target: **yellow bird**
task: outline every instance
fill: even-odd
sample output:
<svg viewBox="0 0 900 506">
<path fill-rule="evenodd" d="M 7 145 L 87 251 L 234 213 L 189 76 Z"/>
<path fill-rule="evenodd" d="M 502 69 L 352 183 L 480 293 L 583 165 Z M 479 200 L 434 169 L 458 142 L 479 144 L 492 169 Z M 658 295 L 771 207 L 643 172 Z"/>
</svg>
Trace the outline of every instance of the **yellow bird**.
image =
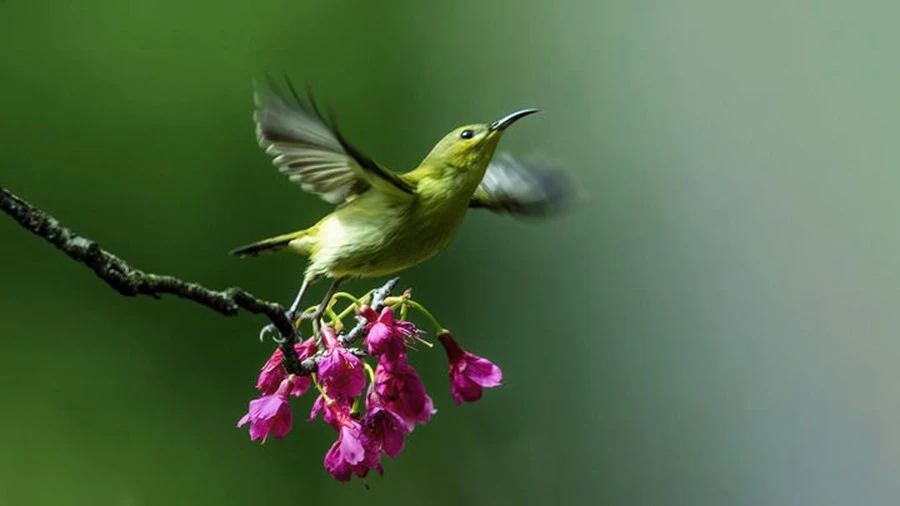
<svg viewBox="0 0 900 506">
<path fill-rule="evenodd" d="M 390 171 L 355 149 L 319 111 L 312 99 L 304 102 L 288 81 L 286 93 L 271 82 L 255 89 L 255 121 L 258 140 L 280 171 L 304 189 L 337 206 L 335 210 L 309 228 L 267 239 L 235 249 L 231 253 L 240 257 L 283 250 L 301 254 L 309 259 L 301 288 L 288 313 L 292 320 L 299 316 L 300 301 L 309 286 L 324 277 L 334 280 L 312 319 L 316 329 L 322 314 L 341 281 L 351 277 L 366 277 L 388 275 L 425 261 L 446 247 L 458 230 L 469 208 L 481 208 L 520 215 L 539 216 L 558 208 L 570 190 L 569 180 L 563 172 L 532 169 L 507 157 L 491 161 L 500 137 L 509 126 L 538 109 L 519 110 L 491 123 L 481 123 L 459 127 L 442 138 L 415 169 L 402 175 Z"/>
</svg>

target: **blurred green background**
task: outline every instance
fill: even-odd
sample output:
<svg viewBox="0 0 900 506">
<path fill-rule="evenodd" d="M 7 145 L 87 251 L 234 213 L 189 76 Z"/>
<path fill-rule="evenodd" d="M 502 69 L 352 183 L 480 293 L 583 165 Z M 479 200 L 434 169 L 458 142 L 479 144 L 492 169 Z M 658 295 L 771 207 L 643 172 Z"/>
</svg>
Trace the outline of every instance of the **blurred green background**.
<svg viewBox="0 0 900 506">
<path fill-rule="evenodd" d="M 444 352 L 424 350 L 413 356 L 440 413 L 410 436 L 402 456 L 385 462 L 386 477 L 339 485 L 321 467 L 332 429 L 302 422 L 312 398 L 296 401 L 297 425 L 288 438 L 260 447 L 234 426 L 252 395 L 256 372 L 273 347 L 255 340 L 263 319 L 248 315 L 228 319 L 183 300 L 124 299 L 53 248 L 0 216 L 0 337 L 0 505 L 334 504 L 365 500 L 375 504 L 883 505 L 900 503 L 900 402 L 898 164 L 900 160 L 896 4 L 834 1 L 684 2 L 373 2 L 55 1 L 0 2 L 0 184 L 59 217 L 66 224 L 146 270 L 174 274 L 215 287 L 238 285 L 267 298 L 289 302 L 300 280 L 303 259 L 287 255 L 239 261 L 224 252 L 252 240 L 307 226 L 330 208 L 282 179 L 254 142 L 250 80 L 268 71 L 308 83 L 338 115 L 346 135 L 369 155 L 401 171 L 414 166 L 443 134 L 459 124 L 491 120 L 522 106 L 544 110 L 512 128 L 500 148 L 570 166 L 586 198 L 576 212 L 550 223 L 533 225 L 474 211 L 448 251 L 401 276 L 467 347 L 503 366 L 506 383 L 475 404 L 456 407 L 448 393 Z M 350 284 L 359 293 L 379 281 Z"/>
</svg>

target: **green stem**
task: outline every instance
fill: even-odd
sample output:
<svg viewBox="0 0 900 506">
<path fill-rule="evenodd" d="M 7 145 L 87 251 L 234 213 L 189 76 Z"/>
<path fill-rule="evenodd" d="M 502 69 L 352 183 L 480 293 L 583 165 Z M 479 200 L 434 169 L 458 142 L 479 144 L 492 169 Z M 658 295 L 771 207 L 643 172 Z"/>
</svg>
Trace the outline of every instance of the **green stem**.
<svg viewBox="0 0 900 506">
<path fill-rule="evenodd" d="M 359 306 L 361 305 L 360 300 L 354 296 L 348 293 L 344 292 L 338 292 L 333 295 L 333 299 L 337 299 L 341 298 L 346 299 L 352 301 L 354 305 Z"/>
<path fill-rule="evenodd" d="M 368 362 L 363 361 L 363 364 L 367 374 L 369 377 L 371 383 L 374 384 L 375 382 L 375 376 L 374 371 L 371 366 Z"/>
<path fill-rule="evenodd" d="M 329 304 L 329 306 L 326 311 L 327 316 L 332 320 L 332 327 L 336 327 L 339 323 L 339 321 L 342 326 L 342 320 L 339 316 Z"/>
<path fill-rule="evenodd" d="M 444 328 L 433 315 L 432 313 L 419 303 L 411 299 L 405 301 L 412 307 L 427 317 L 436 329 L 437 333 L 441 333 L 444 329 Z"/>
<path fill-rule="evenodd" d="M 332 402 L 329 396 L 325 392 L 319 383 L 317 379 L 317 374 L 312 372 L 311 377 L 314 385 L 319 393 L 323 398 L 326 402 L 330 404 Z"/>
<path fill-rule="evenodd" d="M 338 319 L 342 320 L 347 317 L 350 313 L 352 313 L 357 306 L 350 304 L 345 310 L 338 314 Z"/>
</svg>

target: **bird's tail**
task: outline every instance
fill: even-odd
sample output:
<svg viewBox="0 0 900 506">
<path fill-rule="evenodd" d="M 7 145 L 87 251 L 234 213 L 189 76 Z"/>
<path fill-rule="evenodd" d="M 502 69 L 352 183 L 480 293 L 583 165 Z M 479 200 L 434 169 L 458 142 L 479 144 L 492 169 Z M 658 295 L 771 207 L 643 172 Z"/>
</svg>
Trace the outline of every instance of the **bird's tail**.
<svg viewBox="0 0 900 506">
<path fill-rule="evenodd" d="M 272 253 L 287 248 L 292 241 L 303 238 L 307 236 L 307 231 L 304 230 L 282 235 L 266 239 L 243 246 L 237 248 L 231 251 L 230 254 L 241 257 L 254 256 L 264 253 Z M 298 252 L 306 253 L 303 247 L 297 247 Z"/>
</svg>

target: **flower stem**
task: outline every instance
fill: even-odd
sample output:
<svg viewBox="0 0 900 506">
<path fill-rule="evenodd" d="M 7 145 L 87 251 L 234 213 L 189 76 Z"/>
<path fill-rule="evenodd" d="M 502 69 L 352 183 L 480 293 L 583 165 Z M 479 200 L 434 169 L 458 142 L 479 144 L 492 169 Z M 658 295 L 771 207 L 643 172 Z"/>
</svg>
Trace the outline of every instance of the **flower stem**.
<svg viewBox="0 0 900 506">
<path fill-rule="evenodd" d="M 445 329 L 438 321 L 431 312 L 430 312 L 423 306 L 419 303 L 411 299 L 410 299 L 405 302 L 427 317 L 434 326 L 438 334 L 440 333 Z"/>
<path fill-rule="evenodd" d="M 344 292 L 338 292 L 333 295 L 333 299 L 337 299 L 341 298 L 346 299 L 351 301 L 354 305 L 359 306 L 361 305 L 360 300 L 351 294 Z"/>
<path fill-rule="evenodd" d="M 348 316 L 349 314 L 355 310 L 357 306 L 352 304 L 345 309 L 345 310 L 338 314 L 338 319 L 342 320 Z"/>
<path fill-rule="evenodd" d="M 371 366 L 368 362 L 362 361 L 367 374 L 369 377 L 370 382 L 373 384 L 375 383 L 375 378 L 374 371 Z"/>
<path fill-rule="evenodd" d="M 343 328 L 342 318 L 335 312 L 333 308 L 332 308 L 330 304 L 326 311 L 327 315 L 331 319 L 331 323 L 333 327 L 336 332 L 340 332 Z"/>
<path fill-rule="evenodd" d="M 324 390 L 319 383 L 317 379 L 317 373 L 311 373 L 311 378 L 315 387 L 326 402 L 326 403 L 330 404 L 333 402 L 330 397 L 326 394 Z"/>
</svg>

